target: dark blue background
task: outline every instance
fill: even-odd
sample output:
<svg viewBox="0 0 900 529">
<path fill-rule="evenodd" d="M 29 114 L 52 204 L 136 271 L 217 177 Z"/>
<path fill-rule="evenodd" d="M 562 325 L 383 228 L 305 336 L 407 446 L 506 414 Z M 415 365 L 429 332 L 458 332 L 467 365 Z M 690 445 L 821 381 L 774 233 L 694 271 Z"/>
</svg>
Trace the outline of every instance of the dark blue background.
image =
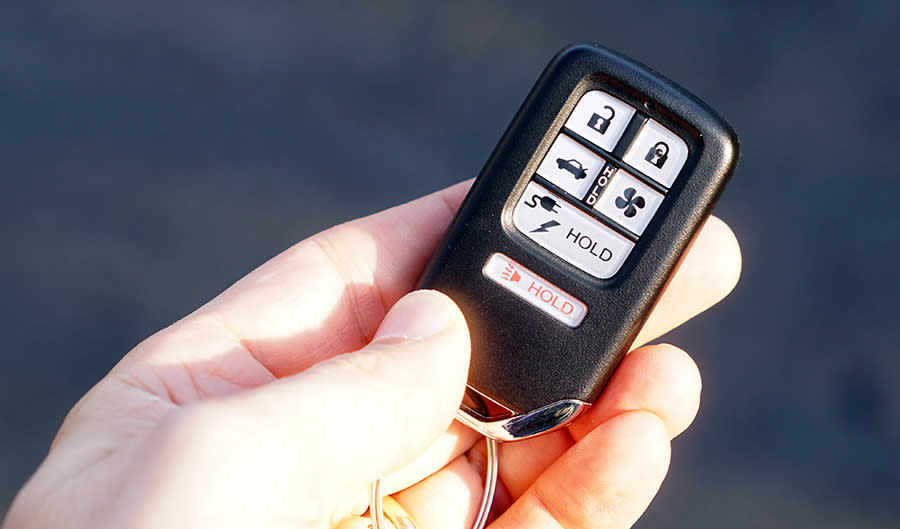
<svg viewBox="0 0 900 529">
<path fill-rule="evenodd" d="M 2 243 L 0 327 L 0 514 L 45 453 L 67 409 L 139 340 L 187 313 L 284 248 L 324 227 L 396 204 L 475 175 L 548 58 L 566 42 L 594 39 L 666 73 L 718 109 L 742 136 L 743 161 L 717 212 L 733 226 L 743 244 L 744 270 L 740 286 L 722 305 L 667 338 L 692 351 L 704 375 L 704 402 L 695 426 L 675 442 L 672 470 L 657 500 L 637 527 L 743 528 L 747 527 L 900 527 L 900 405 L 897 309 L 900 215 L 896 206 L 900 171 L 900 71 L 898 67 L 900 2 L 533 2 L 487 3 L 349 2 L 321 6 L 269 1 L 28 1 L 0 6 L 0 239 Z"/>
</svg>

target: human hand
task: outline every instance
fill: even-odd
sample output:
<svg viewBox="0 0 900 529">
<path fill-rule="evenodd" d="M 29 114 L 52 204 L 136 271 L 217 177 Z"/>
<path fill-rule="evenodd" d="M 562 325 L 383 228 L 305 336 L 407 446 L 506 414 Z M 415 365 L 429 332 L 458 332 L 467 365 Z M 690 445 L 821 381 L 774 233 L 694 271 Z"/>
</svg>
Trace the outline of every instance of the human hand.
<svg viewBox="0 0 900 529">
<path fill-rule="evenodd" d="M 422 199 L 328 230 L 287 250 L 190 315 L 139 344 L 72 408 L 45 461 L 15 499 L 3 528 L 210 528 L 365 527 L 369 484 L 378 475 L 422 529 L 469 529 L 481 495 L 483 452 L 475 434 L 452 420 L 465 386 L 469 345 L 465 322 L 452 301 L 437 292 L 409 292 L 469 186 L 461 184 Z M 687 427 L 697 410 L 701 379 L 688 355 L 671 346 L 648 346 L 628 354 L 597 403 L 567 430 L 502 446 L 494 529 L 627 528 L 644 511 L 667 471 L 670 439 Z M 713 218 L 702 229 L 637 340 L 643 344 L 721 300 L 735 284 L 741 264 L 735 237 L 721 221 Z"/>
</svg>

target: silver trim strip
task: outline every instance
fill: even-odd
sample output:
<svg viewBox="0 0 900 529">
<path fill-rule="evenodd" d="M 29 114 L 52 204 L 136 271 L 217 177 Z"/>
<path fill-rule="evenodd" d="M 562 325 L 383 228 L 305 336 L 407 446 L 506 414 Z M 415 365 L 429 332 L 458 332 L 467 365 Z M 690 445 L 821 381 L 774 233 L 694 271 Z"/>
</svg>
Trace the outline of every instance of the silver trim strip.
<svg viewBox="0 0 900 529">
<path fill-rule="evenodd" d="M 493 419 L 482 416 L 476 412 L 464 406 L 457 411 L 456 418 L 463 424 L 489 438 L 504 442 L 522 440 L 565 427 L 577 418 L 590 404 L 575 399 L 556 402 L 525 414 L 518 414 L 500 419 Z"/>
</svg>

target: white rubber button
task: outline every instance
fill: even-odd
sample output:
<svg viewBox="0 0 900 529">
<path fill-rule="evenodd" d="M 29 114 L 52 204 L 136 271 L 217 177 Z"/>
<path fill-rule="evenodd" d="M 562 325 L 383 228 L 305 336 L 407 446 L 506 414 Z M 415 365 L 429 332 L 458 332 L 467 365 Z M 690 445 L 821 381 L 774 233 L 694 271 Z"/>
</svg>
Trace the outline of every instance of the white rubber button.
<svg viewBox="0 0 900 529">
<path fill-rule="evenodd" d="M 612 151 L 624 132 L 636 110 L 618 99 L 602 91 L 596 90 L 585 93 L 581 98 L 564 126 L 606 151 Z"/>
<path fill-rule="evenodd" d="M 686 143 L 679 137 L 654 120 L 648 120 L 642 127 L 623 157 L 623 161 L 667 188 L 675 181 L 688 156 L 688 149 Z"/>
<path fill-rule="evenodd" d="M 612 277 L 617 273 L 634 246 L 632 242 L 615 232 L 600 221 L 586 214 L 535 182 L 530 182 L 513 212 L 513 222 L 517 229 L 529 238 L 554 254 L 596 278 L 605 279 Z"/>
<path fill-rule="evenodd" d="M 656 212 L 664 197 L 660 194 L 625 171 L 620 169 L 614 175 L 597 202 L 594 207 L 604 215 L 637 235 L 641 235 Z"/>
<path fill-rule="evenodd" d="M 599 172 L 605 164 L 604 160 L 583 146 L 567 136 L 560 134 L 556 139 L 538 168 L 537 173 L 579 200 L 583 199 Z"/>
<path fill-rule="evenodd" d="M 587 308 L 584 303 L 503 254 L 495 253 L 489 259 L 483 269 L 484 275 L 538 309 L 568 326 L 574 328 L 580 325 L 587 313 Z"/>
</svg>

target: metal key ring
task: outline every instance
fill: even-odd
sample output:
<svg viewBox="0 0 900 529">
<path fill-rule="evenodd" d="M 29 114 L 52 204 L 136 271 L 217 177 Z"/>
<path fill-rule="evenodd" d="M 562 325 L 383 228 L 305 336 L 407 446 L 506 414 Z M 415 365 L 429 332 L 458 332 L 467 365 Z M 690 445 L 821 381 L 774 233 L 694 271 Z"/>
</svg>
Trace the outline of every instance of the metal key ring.
<svg viewBox="0 0 900 529">
<path fill-rule="evenodd" d="M 497 441 L 486 437 L 486 453 L 485 486 L 480 508 L 472 529 L 483 529 L 486 524 L 495 492 L 498 473 Z M 378 478 L 371 485 L 370 513 L 373 529 L 386 529 L 385 518 L 384 497 L 382 493 L 382 479 Z M 391 505 L 388 510 L 391 523 L 397 529 L 417 529 L 414 520 L 398 504 L 395 506 Z M 388 498 L 389 503 L 395 501 Z M 393 513 L 400 513 L 399 517 Z"/>
<path fill-rule="evenodd" d="M 396 529 L 417 529 L 417 526 L 409 513 L 398 502 L 388 495 L 383 497 L 383 513 L 389 523 Z"/>
</svg>

